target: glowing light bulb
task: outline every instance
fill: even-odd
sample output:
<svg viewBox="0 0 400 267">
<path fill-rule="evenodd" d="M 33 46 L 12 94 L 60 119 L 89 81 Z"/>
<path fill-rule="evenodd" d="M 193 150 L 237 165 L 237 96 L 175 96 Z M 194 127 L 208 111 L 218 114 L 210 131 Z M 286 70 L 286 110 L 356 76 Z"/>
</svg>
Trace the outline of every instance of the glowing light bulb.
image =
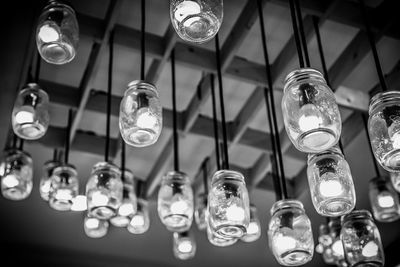
<svg viewBox="0 0 400 267">
<path fill-rule="evenodd" d="M 344 251 L 342 241 L 339 239 L 335 241 L 332 245 L 332 247 L 331 247 L 333 252 L 337 255 L 344 255 Z"/>
<path fill-rule="evenodd" d="M 377 244 L 373 241 L 370 241 L 363 247 L 362 251 L 362 255 L 365 257 L 375 257 L 378 253 L 379 248 Z"/>
<path fill-rule="evenodd" d="M 230 205 L 226 210 L 226 214 L 227 220 L 232 221 L 243 221 L 245 218 L 245 212 L 243 208 L 239 207 L 236 205 Z"/>
<path fill-rule="evenodd" d="M 325 197 L 333 197 L 341 195 L 343 192 L 343 187 L 339 181 L 335 180 L 322 180 L 319 185 L 319 190 L 321 194 Z"/>
<path fill-rule="evenodd" d="M 392 142 L 393 148 L 398 149 L 400 148 L 400 121 L 396 121 L 398 120 L 394 121 L 388 129 L 388 133 Z"/>
<path fill-rule="evenodd" d="M 40 39 L 44 42 L 48 43 L 49 42 L 54 42 L 59 40 L 60 36 L 58 32 L 54 27 L 47 24 L 46 24 L 42 26 L 41 27 L 38 34 Z"/>
<path fill-rule="evenodd" d="M 19 185 L 19 181 L 17 177 L 15 176 L 16 175 L 10 174 L 3 177 L 2 182 L 3 186 L 8 187 L 6 188 L 11 188 L 15 187 Z"/>
<path fill-rule="evenodd" d="M 179 252 L 184 253 L 188 253 L 192 251 L 193 247 L 192 243 L 188 240 L 184 240 L 180 242 L 177 248 L 178 248 Z"/>
<path fill-rule="evenodd" d="M 276 248 L 276 252 L 280 255 L 281 255 L 295 249 L 296 247 L 296 241 L 293 237 L 289 236 L 284 236 L 280 234 L 276 236 L 273 241 L 274 243 L 274 247 Z"/>
<path fill-rule="evenodd" d="M 154 129 L 156 126 L 158 121 L 156 116 L 147 108 L 142 108 L 137 111 L 137 127 L 145 129 Z"/>
<path fill-rule="evenodd" d="M 134 208 L 132 203 L 124 203 L 119 207 L 118 214 L 121 216 L 127 216 L 133 213 L 134 212 Z"/>
<path fill-rule="evenodd" d="M 51 179 L 47 180 L 41 183 L 40 187 L 40 191 L 44 194 L 48 194 L 50 192 L 51 186 L 51 180 L 49 180 Z"/>
<path fill-rule="evenodd" d="M 378 205 L 383 208 L 389 208 L 393 206 L 394 206 L 395 202 L 394 203 L 394 198 L 388 193 L 387 192 L 383 192 L 377 196 Z"/>
<path fill-rule="evenodd" d="M 71 193 L 71 190 L 67 189 L 58 189 L 56 192 L 55 197 L 54 195 L 55 199 L 60 200 L 64 200 L 68 201 L 73 199 L 73 197 Z"/>
<path fill-rule="evenodd" d="M 105 206 L 107 205 L 109 200 L 108 196 L 99 191 L 97 191 L 92 194 L 92 200 L 94 205 L 97 206 Z"/>
<path fill-rule="evenodd" d="M 87 200 L 86 196 L 82 195 L 78 195 L 72 200 L 72 204 L 71 209 L 73 211 L 83 211 L 87 210 Z"/>
<path fill-rule="evenodd" d="M 16 123 L 20 124 L 33 123 L 34 121 L 34 109 L 31 107 L 28 108 L 30 109 L 26 108 L 24 109 L 26 110 L 22 110 L 18 111 L 16 115 L 15 114 L 15 119 Z"/>
<path fill-rule="evenodd" d="M 306 104 L 301 107 L 300 112 L 299 123 L 299 127 L 301 131 L 306 132 L 314 129 L 319 128 L 320 124 L 322 124 L 322 115 L 315 105 L 311 104 Z"/>
<path fill-rule="evenodd" d="M 175 18 L 178 22 L 182 22 L 188 16 L 197 14 L 201 12 L 201 8 L 199 4 L 197 2 L 193 1 L 182 1 L 176 8 L 176 10 L 174 14 Z"/>
<path fill-rule="evenodd" d="M 170 207 L 170 209 L 173 214 L 181 214 L 185 213 L 188 208 L 189 208 L 187 202 L 183 200 L 179 200 L 174 202 L 173 202 Z"/>
<path fill-rule="evenodd" d="M 247 228 L 247 233 L 248 235 L 257 234 L 260 230 L 259 226 L 257 222 L 250 222 L 248 227 Z"/>
<path fill-rule="evenodd" d="M 85 224 L 86 228 L 90 229 L 94 229 L 99 228 L 100 224 L 100 223 L 99 219 L 95 218 L 88 218 L 85 222 Z"/>
<path fill-rule="evenodd" d="M 145 221 L 143 215 L 138 214 L 133 216 L 130 222 L 130 225 L 134 227 L 141 227 L 145 225 Z"/>
</svg>

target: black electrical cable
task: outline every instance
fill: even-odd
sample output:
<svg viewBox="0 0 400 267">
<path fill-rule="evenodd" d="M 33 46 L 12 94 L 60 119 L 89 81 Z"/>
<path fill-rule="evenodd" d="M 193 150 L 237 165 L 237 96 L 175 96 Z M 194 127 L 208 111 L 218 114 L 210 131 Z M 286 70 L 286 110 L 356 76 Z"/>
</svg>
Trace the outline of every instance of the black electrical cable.
<svg viewBox="0 0 400 267">
<path fill-rule="evenodd" d="M 370 135 L 369 137 L 368 128 L 368 119 L 365 114 L 363 114 L 361 115 L 363 120 L 366 134 L 368 142 L 368 147 L 369 147 L 372 158 L 373 163 L 374 167 L 377 177 L 380 177 L 380 174 L 379 167 L 376 161 L 371 144 Z"/>
<path fill-rule="evenodd" d="M 261 32 L 263 52 L 265 61 L 267 81 L 269 89 L 264 88 L 264 93 L 266 104 L 268 118 L 270 127 L 272 143 L 273 147 L 273 152 L 276 153 L 277 162 L 279 163 L 276 168 L 277 173 L 279 169 L 280 175 L 278 175 L 280 183 L 281 198 L 285 199 L 288 197 L 285 179 L 285 174 L 284 170 L 282 154 L 280 145 L 279 130 L 277 123 L 275 108 L 273 87 L 271 70 L 270 68 L 268 52 L 266 38 L 264 20 L 264 16 L 262 10 L 262 6 L 260 1 L 258 1 L 258 6 L 260 26 Z"/>
<path fill-rule="evenodd" d="M 109 58 L 108 73 L 107 104 L 107 112 L 106 131 L 106 135 L 105 156 L 105 162 L 109 162 L 109 157 L 110 135 L 110 126 L 111 110 L 112 86 L 112 82 L 113 76 L 112 78 L 113 70 L 114 42 L 114 30 L 112 30 L 110 34 L 109 45 Z"/>
<path fill-rule="evenodd" d="M 18 149 L 22 151 L 23 149 L 24 143 L 24 139 L 20 138 L 19 137 L 20 143 L 19 144 L 19 148 Z"/>
<path fill-rule="evenodd" d="M 297 17 L 299 29 L 302 45 L 303 50 L 304 54 L 305 62 L 306 66 L 309 67 L 311 66 L 310 61 L 307 45 L 307 42 L 305 34 L 303 22 L 301 9 L 300 5 L 299 0 L 295 0 L 295 8 L 297 13 Z"/>
<path fill-rule="evenodd" d="M 121 179 L 124 183 L 125 179 L 126 163 L 126 145 L 122 137 L 121 138 Z"/>
<path fill-rule="evenodd" d="M 375 64 L 379 79 L 381 87 L 383 92 L 388 90 L 387 86 L 383 72 L 380 62 L 375 42 L 375 39 L 372 31 L 371 28 L 370 22 L 368 18 L 364 0 L 359 0 L 359 2 L 361 7 L 361 11 L 363 18 L 368 38 L 371 48 Z"/>
<path fill-rule="evenodd" d="M 146 11 L 145 0 L 142 0 L 141 3 L 141 63 L 140 78 L 141 80 L 145 80 L 145 31 L 146 15 Z"/>
<path fill-rule="evenodd" d="M 173 116 L 173 135 L 174 155 L 174 167 L 175 171 L 179 172 L 179 143 L 178 132 L 177 119 L 176 98 L 176 92 L 175 61 L 175 53 L 174 49 L 173 49 L 170 56 L 171 64 L 172 85 L 172 96 Z"/>
<path fill-rule="evenodd" d="M 58 159 L 58 149 L 54 149 L 53 152 L 53 161 L 57 161 Z"/>
<path fill-rule="evenodd" d="M 207 164 L 209 160 L 209 157 L 206 157 L 202 164 L 203 184 L 204 182 L 204 191 L 205 195 L 208 195 L 208 177 Z"/>
<path fill-rule="evenodd" d="M 214 133 L 215 148 L 216 158 L 216 165 L 218 170 L 221 170 L 221 166 L 220 161 L 221 160 L 219 148 L 219 135 L 218 124 L 216 107 L 216 103 L 215 88 L 214 84 L 215 80 L 214 74 L 211 74 L 211 92 L 212 98 L 211 96 L 212 104 L 213 123 Z"/>
<path fill-rule="evenodd" d="M 65 139 L 65 145 L 64 162 L 66 164 L 68 164 L 69 160 L 70 143 L 70 139 L 72 123 L 72 109 L 69 109 L 68 116 L 67 127 Z"/>
<path fill-rule="evenodd" d="M 292 24 L 293 30 L 296 46 L 297 51 L 298 55 L 299 64 L 301 68 L 304 68 L 304 60 L 301 45 L 300 39 L 298 31 L 298 28 L 296 20 L 296 14 L 295 9 L 294 0 L 289 0 L 291 17 Z"/>
<path fill-rule="evenodd" d="M 35 72 L 34 81 L 37 85 L 39 82 L 40 75 L 41 61 L 41 57 L 39 53 L 37 53 L 36 65 Z"/>
<path fill-rule="evenodd" d="M 221 113 L 222 129 L 223 144 L 224 160 L 223 168 L 228 170 L 229 168 L 229 158 L 228 151 L 227 134 L 224 103 L 223 88 L 222 73 L 221 68 L 220 53 L 219 38 L 218 33 L 215 38 L 216 59 L 217 69 L 217 73 L 219 88 L 219 96 Z"/>
<path fill-rule="evenodd" d="M 15 134 L 13 134 L 12 144 L 12 148 L 15 149 L 17 148 L 18 136 Z"/>
</svg>

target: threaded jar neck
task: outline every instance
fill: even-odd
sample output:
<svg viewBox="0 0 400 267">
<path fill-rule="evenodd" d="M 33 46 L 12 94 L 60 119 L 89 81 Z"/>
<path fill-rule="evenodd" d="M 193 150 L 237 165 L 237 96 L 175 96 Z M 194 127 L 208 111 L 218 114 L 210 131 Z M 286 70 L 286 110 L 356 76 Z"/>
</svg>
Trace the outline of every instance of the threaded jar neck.
<svg viewBox="0 0 400 267">
<path fill-rule="evenodd" d="M 211 185 L 213 185 L 218 182 L 222 180 L 233 180 L 241 182 L 244 184 L 245 184 L 245 180 L 243 175 L 240 173 L 236 171 L 228 170 L 219 170 L 213 175 Z"/>
<path fill-rule="evenodd" d="M 286 76 L 284 84 L 285 84 L 284 88 L 284 92 L 285 92 L 290 88 L 296 84 L 299 83 L 318 82 L 326 84 L 326 82 L 322 74 L 322 73 L 315 69 L 311 68 L 299 68 L 301 69 L 296 69 L 292 71 Z"/>
<path fill-rule="evenodd" d="M 357 220 L 365 220 L 365 219 L 373 221 L 372 220 L 372 214 L 367 210 L 355 210 L 350 213 L 343 216 L 342 219 L 342 225 L 348 222 L 354 221 Z"/>
<path fill-rule="evenodd" d="M 271 209 L 271 216 L 275 215 L 278 211 L 289 209 L 297 209 L 302 211 L 303 212 L 304 212 L 304 208 L 303 204 L 299 201 L 294 199 L 286 199 L 284 200 L 280 200 L 274 203 L 274 204 Z"/>
<path fill-rule="evenodd" d="M 309 154 L 308 155 L 308 162 L 309 166 L 311 164 L 319 158 L 323 156 L 329 155 L 333 155 L 338 156 L 343 159 L 344 159 L 344 155 L 342 153 L 340 149 L 337 145 L 334 146 L 324 151 L 319 153 Z"/>
<path fill-rule="evenodd" d="M 133 80 L 135 81 L 131 81 L 127 86 L 127 90 L 125 92 L 125 96 L 131 94 L 132 94 L 138 91 L 146 91 L 150 93 L 154 94 L 154 96 L 159 97 L 158 92 L 156 88 L 153 84 L 146 82 L 142 80 Z"/>
<path fill-rule="evenodd" d="M 369 108 L 369 114 L 371 117 L 371 114 L 375 113 L 377 109 L 378 109 L 383 105 L 399 105 L 400 101 L 400 91 L 385 91 L 387 92 L 382 92 L 375 95 L 374 95 L 370 101 Z"/>
</svg>

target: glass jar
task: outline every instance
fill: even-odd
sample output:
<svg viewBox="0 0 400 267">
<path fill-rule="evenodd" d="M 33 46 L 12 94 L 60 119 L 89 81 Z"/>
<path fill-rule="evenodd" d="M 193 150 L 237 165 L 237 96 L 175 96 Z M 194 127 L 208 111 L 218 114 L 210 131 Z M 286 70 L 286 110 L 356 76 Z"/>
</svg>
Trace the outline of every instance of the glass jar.
<svg viewBox="0 0 400 267">
<path fill-rule="evenodd" d="M 238 238 L 231 238 L 220 236 L 219 234 L 212 230 L 212 229 L 209 225 L 209 221 L 208 219 L 207 232 L 207 238 L 210 243 L 215 246 L 220 247 L 225 247 L 230 246 L 234 244 L 238 241 Z"/>
<path fill-rule="evenodd" d="M 62 1 L 50 0 L 47 5 L 43 10 L 39 18 L 36 30 L 36 42 L 39 53 L 44 60 L 49 63 L 58 65 L 68 63 L 75 57 L 79 39 L 79 28 L 74 9 L 71 6 L 64 3 Z"/>
<path fill-rule="evenodd" d="M 39 189 L 41 198 L 46 201 L 48 201 L 51 187 L 51 177 L 53 173 L 54 169 L 60 165 L 59 161 L 50 160 L 52 161 L 47 161 L 44 165 L 43 170 L 43 174 L 41 178 L 40 183 Z"/>
<path fill-rule="evenodd" d="M 285 80 L 284 93 L 282 100 L 282 110 L 285 128 L 288 135 L 291 141 L 298 150 L 308 153 L 315 153 L 322 152 L 332 147 L 338 142 L 341 132 L 341 118 L 334 94 L 319 71 L 309 68 L 303 68 L 294 70 L 288 74 Z"/>
<path fill-rule="evenodd" d="M 196 252 L 196 243 L 193 235 L 186 231 L 186 232 L 179 233 L 175 232 L 173 235 L 173 250 L 174 256 L 178 259 L 182 260 L 186 260 L 190 259 L 194 257 Z"/>
<path fill-rule="evenodd" d="M 371 213 L 366 210 L 356 210 L 342 217 L 342 224 L 341 237 L 343 244 L 345 257 L 350 267 L 357 266 L 371 266 L 380 267 L 384 266 L 384 251 L 382 246 L 380 234 L 373 220 Z"/>
<path fill-rule="evenodd" d="M 110 219 L 111 224 L 117 227 L 125 227 L 129 224 L 132 214 L 136 213 L 137 207 L 137 200 L 134 189 L 134 176 L 132 171 L 126 169 L 122 172 L 124 176 L 123 187 L 123 199 L 117 213 L 114 217 Z"/>
<path fill-rule="evenodd" d="M 255 205 L 251 204 L 250 207 L 250 221 L 246 231 L 246 233 L 241 239 L 242 241 L 247 242 L 253 242 L 259 239 L 261 235 L 261 226 L 260 221 L 257 214 L 257 210 Z"/>
<path fill-rule="evenodd" d="M 391 222 L 400 219 L 400 209 L 399 198 L 397 193 L 394 189 L 390 181 L 385 177 L 377 177 L 370 180 L 369 187 L 369 196 L 370 202 L 374 217 L 377 221 L 384 222 Z"/>
<path fill-rule="evenodd" d="M 218 32 L 223 19 L 223 0 L 170 0 L 170 15 L 172 24 L 180 38 L 186 41 L 200 44 L 211 40 Z"/>
<path fill-rule="evenodd" d="M 49 98 L 46 92 L 40 88 L 38 84 L 34 83 L 29 83 L 20 91 L 15 101 L 12 113 L 12 124 L 14 133 L 22 139 L 31 140 L 35 140 L 40 138 L 45 135 L 49 125 Z"/>
<path fill-rule="evenodd" d="M 207 194 L 203 193 L 204 194 L 199 194 L 196 200 L 195 217 L 196 224 L 199 230 L 205 230 L 207 227 L 206 215 L 207 207 Z"/>
<path fill-rule="evenodd" d="M 7 199 L 16 201 L 26 199 L 30 194 L 32 190 L 33 184 L 33 164 L 31 156 L 27 152 L 17 149 L 9 149 L 4 152 L 3 159 L 0 166 L 1 188 L 2 195 Z"/>
<path fill-rule="evenodd" d="M 84 230 L 87 236 L 91 238 L 99 238 L 103 237 L 107 234 L 108 230 L 109 224 L 107 220 L 101 220 L 97 218 L 93 217 L 91 217 L 88 213 L 86 217 L 85 215 L 84 224 Z"/>
<path fill-rule="evenodd" d="M 53 209 L 61 211 L 69 211 L 73 203 L 73 199 L 78 195 L 79 191 L 79 183 L 76 169 L 73 165 L 67 164 L 62 164 L 54 169 L 53 174 L 51 177 L 51 187 L 49 200 L 49 204 Z"/>
<path fill-rule="evenodd" d="M 131 219 L 127 227 L 128 231 L 133 234 L 142 234 L 148 231 L 148 230 L 150 226 L 150 222 L 148 206 L 148 202 L 142 198 L 138 197 L 137 202 L 137 212 L 131 215 Z"/>
<path fill-rule="evenodd" d="M 371 146 L 376 159 L 382 167 L 388 171 L 400 172 L 400 91 L 388 91 L 386 92 L 376 94 L 370 101 L 369 110 L 368 131 L 371 142 Z"/>
<path fill-rule="evenodd" d="M 121 205 L 123 193 L 123 185 L 121 179 L 121 173 L 118 167 L 110 163 L 104 162 L 100 162 L 93 166 L 91 175 L 86 185 L 87 206 L 89 214 L 99 219 L 107 220 L 114 216 L 120 205 Z"/>
<path fill-rule="evenodd" d="M 158 214 L 162 222 L 170 232 L 183 232 L 188 230 L 192 224 L 194 209 L 193 191 L 188 176 L 182 172 L 170 171 L 162 179 L 158 194 Z"/>
<path fill-rule="evenodd" d="M 356 200 L 354 185 L 349 165 L 338 147 L 335 146 L 323 152 L 314 154 L 309 154 L 308 161 L 307 175 L 313 204 L 316 210 L 320 215 L 325 216 L 334 217 L 341 216 L 350 212 L 354 208 Z"/>
<path fill-rule="evenodd" d="M 212 229 L 212 231 L 223 237 L 232 238 L 240 238 L 246 234 L 246 229 L 250 221 L 249 200 L 248 193 L 243 175 L 239 172 L 228 170 L 220 170 L 215 173 L 212 179 L 210 193 L 209 191 L 208 202 L 209 225 Z"/>
<path fill-rule="evenodd" d="M 390 176 L 392 184 L 395 190 L 400 193 L 400 173 L 390 172 Z"/>
<path fill-rule="evenodd" d="M 155 86 L 149 83 L 140 80 L 136 80 L 129 83 L 126 91 L 120 105 L 120 109 L 119 124 L 121 135 L 126 143 L 132 146 L 139 147 L 145 147 L 153 144 L 158 140 L 162 127 L 162 109 L 158 93 Z"/>
<path fill-rule="evenodd" d="M 269 245 L 278 263 L 285 266 L 293 266 L 305 264 L 312 259 L 314 250 L 314 243 L 310 221 L 304 210 L 303 205 L 300 201 L 288 199 L 278 201 L 271 207 L 271 219 L 269 225 L 268 237 L 269 239 Z"/>
</svg>

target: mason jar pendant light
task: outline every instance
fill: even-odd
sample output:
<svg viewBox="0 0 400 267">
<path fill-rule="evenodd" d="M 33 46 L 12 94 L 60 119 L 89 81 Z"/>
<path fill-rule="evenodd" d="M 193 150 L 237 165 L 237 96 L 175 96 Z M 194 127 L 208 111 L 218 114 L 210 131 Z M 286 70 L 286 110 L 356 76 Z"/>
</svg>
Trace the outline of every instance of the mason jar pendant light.
<svg viewBox="0 0 400 267">
<path fill-rule="evenodd" d="M 110 132 L 111 101 L 112 83 L 113 53 L 113 45 L 114 31 L 111 30 L 109 46 L 109 57 L 108 80 L 107 105 L 106 141 L 105 150 L 105 161 L 95 164 L 86 185 L 86 192 L 88 212 L 92 216 L 102 220 L 107 220 L 114 216 L 121 204 L 123 196 L 123 184 L 121 180 L 121 172 L 119 168 L 113 164 L 108 162 L 109 158 Z"/>
<path fill-rule="evenodd" d="M 345 258 L 350 267 L 359 266 L 370 266 L 379 267 L 384 266 L 385 259 L 384 258 L 384 252 L 379 231 L 373 220 L 371 213 L 366 210 L 356 210 L 342 217 L 342 223 L 341 238 L 343 243 Z"/>
<path fill-rule="evenodd" d="M 312 234 L 311 223 L 305 212 L 303 205 L 299 200 L 288 199 L 283 162 L 282 153 L 280 148 L 279 131 L 277 123 L 274 101 L 272 78 L 269 61 L 266 39 L 263 10 L 261 1 L 258 2 L 258 8 L 263 50 L 265 60 L 267 84 L 269 88 L 264 88 L 264 94 L 270 129 L 271 141 L 274 153 L 273 168 L 280 175 L 273 175 L 274 179 L 277 179 L 275 191 L 277 200 L 271 208 L 271 219 L 268 228 L 268 235 L 269 245 L 275 258 L 279 264 L 286 266 L 292 266 L 305 264 L 312 259 L 314 250 L 314 242 Z M 291 0 L 291 9 L 294 13 L 293 3 Z M 292 21 L 296 20 L 293 13 Z"/>
<path fill-rule="evenodd" d="M 194 257 L 196 252 L 196 243 L 194 237 L 190 232 L 186 231 L 186 232 L 177 233 L 176 231 L 173 235 L 173 250 L 174 256 L 178 259 L 182 260 L 186 260 L 190 259 Z"/>
<path fill-rule="evenodd" d="M 174 50 L 172 50 L 170 58 L 171 60 L 172 86 L 173 123 L 174 159 L 174 170 L 167 173 L 162 179 L 158 194 L 158 201 L 157 205 L 159 218 L 169 231 L 176 232 L 183 232 L 188 231 L 192 223 L 194 210 L 194 201 L 193 192 L 190 179 L 187 175 L 179 170 L 179 141 L 177 125 L 176 95 L 175 72 L 175 61 Z"/>
<path fill-rule="evenodd" d="M 109 222 L 106 220 L 102 220 L 95 217 L 93 217 L 88 213 L 87 213 L 84 219 L 84 230 L 86 235 L 91 238 L 99 238 L 103 237 L 107 234 L 109 226 Z"/>
<path fill-rule="evenodd" d="M 254 242 L 258 240 L 261 236 L 261 226 L 259 218 L 258 218 L 256 206 L 252 204 L 250 204 L 250 221 L 248 226 L 246 230 L 246 234 L 241 238 L 241 241 L 249 243 L 250 242 Z"/>
<path fill-rule="evenodd" d="M 222 23 L 223 17 L 223 0 L 170 0 L 170 15 L 172 24 L 180 38 L 187 42 L 198 43 L 203 43 L 212 39 L 218 32 Z"/>
<path fill-rule="evenodd" d="M 7 199 L 16 201 L 25 199 L 30 196 L 32 190 L 33 184 L 33 164 L 31 156 L 27 152 L 23 151 L 23 141 L 24 140 L 20 139 L 20 144 L 18 149 L 16 145 L 18 137 L 14 136 L 13 144 L 11 148 L 4 151 L 0 165 L 1 189 L 2 196 Z"/>
<path fill-rule="evenodd" d="M 70 141 L 70 135 L 72 123 L 72 109 L 69 110 L 67 128 L 65 138 L 65 143 L 64 162 L 54 169 L 51 178 L 51 182 L 49 198 L 49 204 L 53 209 L 61 211 L 69 211 L 73 203 L 73 199 L 78 195 L 79 189 L 79 183 L 75 166 L 68 163 L 69 159 Z"/>
<path fill-rule="evenodd" d="M 207 226 L 207 220 L 206 216 L 208 200 L 208 181 L 207 164 L 209 160 L 209 156 L 203 161 L 202 166 L 203 179 L 204 189 L 204 193 L 199 193 L 196 199 L 195 214 L 194 212 L 195 217 L 195 221 L 197 226 L 199 230 L 206 230 Z M 217 161 L 219 160 L 218 158 Z"/>
<path fill-rule="evenodd" d="M 46 62 L 59 65 L 67 63 L 74 59 L 75 57 L 79 39 L 79 27 L 74 9 L 63 1 L 61 0 L 49 0 L 47 6 L 43 9 L 38 21 L 36 29 L 36 42 L 38 50 L 41 56 Z"/>
<path fill-rule="evenodd" d="M 148 201 L 146 200 L 145 191 L 145 185 L 143 181 L 137 180 L 136 188 L 137 204 L 137 211 L 131 215 L 129 224 L 128 224 L 127 228 L 130 233 L 135 234 L 142 234 L 148 231 L 148 230 L 150 226 L 150 220 L 148 206 Z"/>
<path fill-rule="evenodd" d="M 141 73 L 140 80 L 135 80 L 129 83 L 126 91 L 120 105 L 119 124 L 121 135 L 126 143 L 129 145 L 137 147 L 145 147 L 154 144 L 159 138 L 162 128 L 162 109 L 158 93 L 156 87 L 152 84 L 145 82 L 145 1 L 141 1 L 142 12 L 141 33 Z"/>
<path fill-rule="evenodd" d="M 369 196 L 370 202 L 374 217 L 377 221 L 382 222 L 391 222 L 400 219 L 400 210 L 399 197 L 397 193 L 394 189 L 390 181 L 385 177 L 380 176 L 373 179 L 369 181 Z"/>
<path fill-rule="evenodd" d="M 227 133 L 225 117 L 223 90 L 220 55 L 218 34 L 215 39 L 217 70 L 219 86 L 219 95 L 221 112 L 223 141 L 223 150 L 224 160 L 223 169 L 220 169 L 212 176 L 211 187 L 208 197 L 208 210 L 210 226 L 215 233 L 223 237 L 230 238 L 240 238 L 246 234 L 246 229 L 250 220 L 249 197 L 244 177 L 242 174 L 236 171 L 229 170 L 229 163 L 227 137 Z"/>
<path fill-rule="evenodd" d="M 315 251 L 320 254 L 321 254 L 323 259 L 326 264 L 334 264 L 334 259 L 331 247 L 332 243 L 332 238 L 330 235 L 328 225 L 324 224 L 321 224 L 319 230 L 319 235 L 318 240 L 319 242 L 315 248 Z"/>
<path fill-rule="evenodd" d="M 43 170 L 43 174 L 40 180 L 40 182 L 39 189 L 41 198 L 45 201 L 48 201 L 51 187 L 51 177 L 55 168 L 59 166 L 61 163 L 59 159 L 59 154 L 61 154 L 56 148 L 53 153 L 53 159 L 48 161 L 44 163 Z"/>
</svg>

